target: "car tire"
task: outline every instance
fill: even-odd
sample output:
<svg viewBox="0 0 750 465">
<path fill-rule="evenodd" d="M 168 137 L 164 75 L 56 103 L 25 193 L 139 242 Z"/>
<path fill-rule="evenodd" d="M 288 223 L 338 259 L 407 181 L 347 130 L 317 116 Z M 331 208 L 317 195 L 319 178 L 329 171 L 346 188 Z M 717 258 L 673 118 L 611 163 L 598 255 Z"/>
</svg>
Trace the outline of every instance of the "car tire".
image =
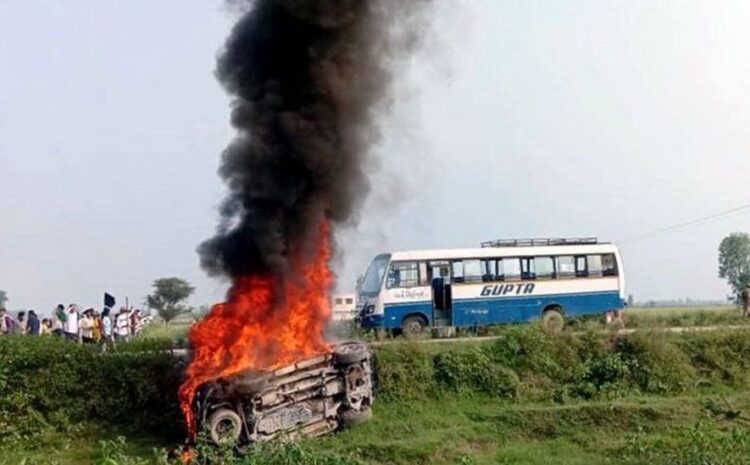
<svg viewBox="0 0 750 465">
<path fill-rule="evenodd" d="M 336 362 L 341 365 L 349 365 L 363 361 L 370 357 L 370 352 L 366 345 L 358 342 L 346 342 L 348 343 L 339 344 L 334 351 Z"/>
<path fill-rule="evenodd" d="M 346 428 L 351 427 L 357 426 L 367 422 L 373 418 L 372 410 L 368 407 L 361 410 L 345 410 L 340 413 L 339 417 L 341 425 Z"/>
<path fill-rule="evenodd" d="M 242 421 L 239 415 L 234 411 L 229 409 L 223 408 L 212 413 L 209 419 L 209 430 L 212 441 L 217 445 L 222 446 L 220 445 L 236 444 L 240 437 L 242 430 Z"/>
<path fill-rule="evenodd" d="M 555 306 L 545 311 L 543 314 L 541 322 L 543 327 L 548 330 L 554 332 L 559 332 L 563 330 L 565 323 L 564 316 L 562 310 L 559 306 Z"/>
<path fill-rule="evenodd" d="M 406 317 L 403 321 L 402 325 L 402 329 L 403 335 L 407 338 L 412 338 L 420 336 L 424 331 L 427 326 L 427 323 L 423 317 L 415 315 Z"/>
</svg>

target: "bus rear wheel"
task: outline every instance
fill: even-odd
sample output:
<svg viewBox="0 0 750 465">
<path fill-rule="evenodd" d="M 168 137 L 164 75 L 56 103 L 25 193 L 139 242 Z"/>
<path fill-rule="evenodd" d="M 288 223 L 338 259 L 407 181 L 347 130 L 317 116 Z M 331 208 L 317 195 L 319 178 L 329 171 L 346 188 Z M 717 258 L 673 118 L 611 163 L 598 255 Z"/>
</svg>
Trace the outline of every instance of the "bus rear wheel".
<svg viewBox="0 0 750 465">
<path fill-rule="evenodd" d="M 405 337 L 409 338 L 413 338 L 418 336 L 422 334 L 428 323 L 422 317 L 415 315 L 406 317 L 403 321 L 402 326 L 402 330 Z"/>
<path fill-rule="evenodd" d="M 562 310 L 559 306 L 548 308 L 544 313 L 541 320 L 542 326 L 546 329 L 553 332 L 561 332 L 564 326 L 565 322 Z"/>
</svg>

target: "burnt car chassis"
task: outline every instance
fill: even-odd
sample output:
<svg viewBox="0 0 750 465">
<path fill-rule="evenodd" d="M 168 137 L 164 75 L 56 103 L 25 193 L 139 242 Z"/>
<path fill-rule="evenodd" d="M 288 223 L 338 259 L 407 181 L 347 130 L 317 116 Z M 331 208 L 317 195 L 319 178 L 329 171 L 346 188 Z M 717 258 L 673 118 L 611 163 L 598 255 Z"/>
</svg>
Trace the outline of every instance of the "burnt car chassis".
<svg viewBox="0 0 750 465">
<path fill-rule="evenodd" d="M 336 345 L 330 353 L 311 358 L 265 373 L 247 372 L 205 384 L 199 388 L 194 407 L 200 430 L 208 430 L 211 441 L 218 445 L 236 444 L 240 448 L 252 443 L 269 441 L 280 436 L 292 439 L 302 436 L 312 437 L 325 434 L 340 428 L 362 423 L 370 419 L 373 400 L 373 355 L 366 345 L 356 342 L 347 342 Z"/>
</svg>

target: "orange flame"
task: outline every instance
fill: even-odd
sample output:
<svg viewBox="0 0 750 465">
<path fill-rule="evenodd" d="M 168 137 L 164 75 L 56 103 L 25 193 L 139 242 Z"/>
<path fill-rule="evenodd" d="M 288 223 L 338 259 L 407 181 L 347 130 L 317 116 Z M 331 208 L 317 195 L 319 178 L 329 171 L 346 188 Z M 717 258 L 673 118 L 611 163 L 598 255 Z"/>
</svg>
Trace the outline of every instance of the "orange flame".
<svg viewBox="0 0 750 465">
<path fill-rule="evenodd" d="M 253 275 L 237 279 L 229 293 L 228 302 L 214 305 L 209 315 L 191 329 L 189 336 L 193 350 L 193 358 L 186 372 L 186 378 L 179 390 L 181 406 L 190 436 L 195 438 L 197 425 L 192 407 L 197 388 L 207 382 L 237 374 L 246 370 L 269 370 L 329 351 L 331 346 L 324 339 L 324 327 L 331 314 L 329 294 L 334 276 L 328 265 L 331 255 L 329 225 L 325 222 L 321 227 L 317 250 L 312 259 L 300 253 L 293 263 L 292 277 L 264 276 Z"/>
</svg>

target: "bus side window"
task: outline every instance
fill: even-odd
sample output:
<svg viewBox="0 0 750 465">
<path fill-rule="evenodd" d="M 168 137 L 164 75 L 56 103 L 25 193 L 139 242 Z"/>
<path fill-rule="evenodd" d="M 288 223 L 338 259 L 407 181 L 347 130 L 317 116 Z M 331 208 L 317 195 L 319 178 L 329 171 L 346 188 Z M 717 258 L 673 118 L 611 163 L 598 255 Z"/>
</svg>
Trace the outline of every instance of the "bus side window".
<svg viewBox="0 0 750 465">
<path fill-rule="evenodd" d="M 482 282 L 490 282 L 499 279 L 497 271 L 497 261 L 493 259 L 482 260 Z"/>
<path fill-rule="evenodd" d="M 453 281 L 456 283 L 465 283 L 464 270 L 464 265 L 463 261 L 454 261 L 452 264 L 452 269 Z"/>
<path fill-rule="evenodd" d="M 614 254 L 606 254 L 602 256 L 602 267 L 604 276 L 618 276 L 618 271 L 617 267 L 616 258 Z"/>
<path fill-rule="evenodd" d="M 446 261 L 432 261 L 428 263 L 429 278 L 429 282 L 432 283 L 434 279 L 438 278 L 442 278 L 446 284 L 449 284 L 451 279 L 450 276 L 450 262 Z"/>
<path fill-rule="evenodd" d="M 419 286 L 426 286 L 430 285 L 430 279 L 428 275 L 427 268 L 427 263 L 423 261 L 419 262 Z"/>
<path fill-rule="evenodd" d="M 521 275 L 522 279 L 536 279 L 535 265 L 534 258 L 530 257 L 525 257 L 520 259 L 521 261 Z"/>
<path fill-rule="evenodd" d="M 556 274 L 558 278 L 568 278 L 576 276 L 576 271 L 575 260 L 573 256 L 557 256 L 556 259 Z"/>
<path fill-rule="evenodd" d="M 482 282 L 483 278 L 482 261 L 478 259 L 468 259 L 463 261 L 464 274 L 464 278 L 465 282 Z"/>
<path fill-rule="evenodd" d="M 419 282 L 418 275 L 418 266 L 416 262 L 397 262 L 392 263 L 388 274 L 387 284 L 387 288 L 412 287 L 417 286 Z"/>
<path fill-rule="evenodd" d="M 588 272 L 586 256 L 575 256 L 575 273 L 576 277 L 588 277 Z"/>
<path fill-rule="evenodd" d="M 545 257 L 536 257 L 532 260 L 534 260 L 535 277 L 542 279 L 551 279 L 555 277 L 554 261 L 553 261 L 552 257 L 543 256 Z"/>
<path fill-rule="evenodd" d="M 519 279 L 521 276 L 521 267 L 519 258 L 503 258 L 501 262 L 502 264 L 502 275 L 504 279 L 508 280 Z"/>
<path fill-rule="evenodd" d="M 588 276 L 602 276 L 603 272 L 602 265 L 602 255 L 587 255 L 588 267 Z"/>
</svg>

